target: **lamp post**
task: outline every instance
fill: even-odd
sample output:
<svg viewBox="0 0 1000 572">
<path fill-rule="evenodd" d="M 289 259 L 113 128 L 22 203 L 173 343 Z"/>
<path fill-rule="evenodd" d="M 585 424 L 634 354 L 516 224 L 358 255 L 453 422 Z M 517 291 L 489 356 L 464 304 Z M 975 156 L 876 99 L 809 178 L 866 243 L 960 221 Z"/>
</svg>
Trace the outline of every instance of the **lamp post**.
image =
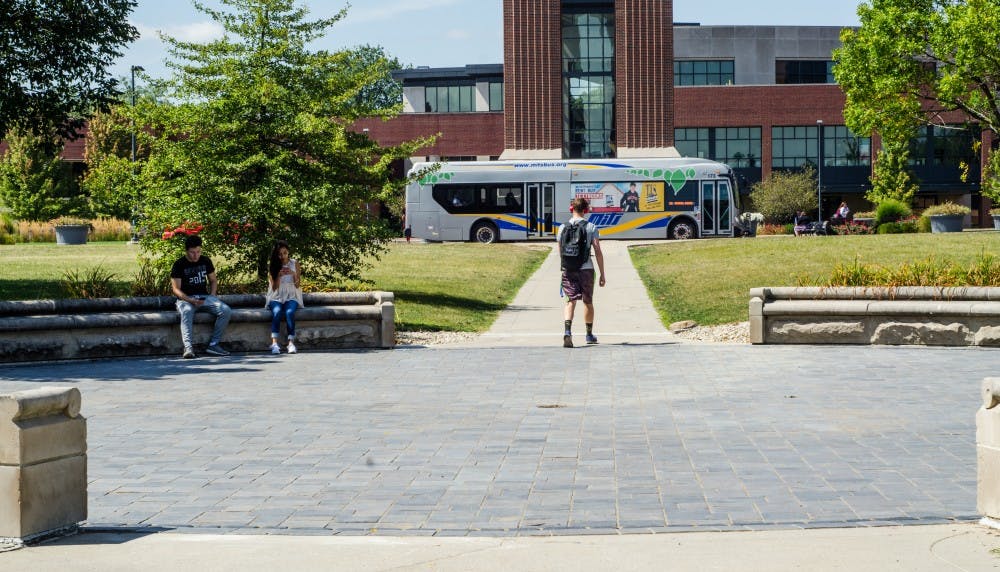
<svg viewBox="0 0 1000 572">
<path fill-rule="evenodd" d="M 133 184 L 135 184 L 134 178 L 135 174 L 136 150 L 136 130 L 134 114 L 136 103 L 135 80 L 136 72 L 143 72 L 145 68 L 135 65 L 130 66 L 131 76 L 131 87 L 130 91 L 131 101 L 131 106 L 133 111 L 131 135 L 131 156 Z M 132 233 L 131 242 L 135 244 L 138 240 L 136 229 L 136 219 L 138 204 L 138 192 L 134 198 L 132 222 L 131 220 Z"/>
<path fill-rule="evenodd" d="M 823 165 L 822 142 L 823 120 L 817 120 L 817 181 L 818 203 L 817 220 L 821 225 L 823 221 L 822 208 L 822 169 Z"/>
</svg>

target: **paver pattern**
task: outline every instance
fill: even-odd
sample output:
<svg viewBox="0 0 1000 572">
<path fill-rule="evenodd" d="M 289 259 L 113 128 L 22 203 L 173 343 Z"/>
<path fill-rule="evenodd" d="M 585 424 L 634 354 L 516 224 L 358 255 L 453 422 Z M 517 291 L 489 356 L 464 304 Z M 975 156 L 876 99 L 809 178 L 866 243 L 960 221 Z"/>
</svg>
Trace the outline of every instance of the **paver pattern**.
<svg viewBox="0 0 1000 572">
<path fill-rule="evenodd" d="M 850 526 L 974 519 L 976 479 L 974 421 L 981 379 L 1000 369 L 1000 352 L 980 349 L 652 344 L 574 348 L 423 348 L 198 359 L 147 359 L 0 367 L 0 392 L 57 384 L 79 386 L 88 423 L 90 525 L 172 527 L 199 532 L 318 534 L 520 535 Z"/>
</svg>

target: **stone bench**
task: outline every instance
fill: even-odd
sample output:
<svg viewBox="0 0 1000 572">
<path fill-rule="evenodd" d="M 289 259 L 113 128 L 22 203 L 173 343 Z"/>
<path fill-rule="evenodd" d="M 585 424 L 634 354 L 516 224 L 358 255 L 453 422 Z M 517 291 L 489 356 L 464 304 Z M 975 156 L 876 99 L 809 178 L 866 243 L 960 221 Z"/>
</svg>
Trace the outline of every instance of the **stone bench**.
<svg viewBox="0 0 1000 572">
<path fill-rule="evenodd" d="M 0 362 L 14 362 L 180 354 L 183 350 L 174 296 L 135 298 L 38 300 L 30 301 L 0 301 Z M 302 350 L 356 348 L 394 348 L 394 295 L 387 292 L 339 292 L 304 294 L 305 306 L 296 312 L 296 345 Z M 234 352 L 266 351 L 269 347 L 271 314 L 264 306 L 264 295 L 222 295 L 221 299 L 232 307 L 232 317 L 222 341 L 223 346 Z M 215 317 L 204 311 L 195 315 L 194 338 L 196 353 L 207 344 Z"/>
<path fill-rule="evenodd" d="M 843 287 L 776 287 L 751 289 L 749 306 L 750 340 L 752 344 L 855 344 L 973 346 L 1000 346 L 1000 287 L 905 287 L 883 288 Z"/>
</svg>

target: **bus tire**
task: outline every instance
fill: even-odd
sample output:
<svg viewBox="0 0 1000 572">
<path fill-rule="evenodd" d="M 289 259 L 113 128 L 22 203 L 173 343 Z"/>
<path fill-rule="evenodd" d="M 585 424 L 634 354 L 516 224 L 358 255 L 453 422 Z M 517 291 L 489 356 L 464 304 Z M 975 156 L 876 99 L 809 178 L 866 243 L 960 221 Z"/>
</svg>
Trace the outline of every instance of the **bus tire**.
<svg viewBox="0 0 1000 572">
<path fill-rule="evenodd" d="M 675 240 L 685 240 L 695 238 L 697 238 L 697 232 L 695 224 L 687 218 L 673 221 L 668 228 L 668 238 Z"/>
<path fill-rule="evenodd" d="M 499 241 L 499 233 L 497 228 L 492 222 L 481 222 L 474 225 L 472 229 L 471 236 L 472 241 L 485 244 L 491 244 Z"/>
</svg>

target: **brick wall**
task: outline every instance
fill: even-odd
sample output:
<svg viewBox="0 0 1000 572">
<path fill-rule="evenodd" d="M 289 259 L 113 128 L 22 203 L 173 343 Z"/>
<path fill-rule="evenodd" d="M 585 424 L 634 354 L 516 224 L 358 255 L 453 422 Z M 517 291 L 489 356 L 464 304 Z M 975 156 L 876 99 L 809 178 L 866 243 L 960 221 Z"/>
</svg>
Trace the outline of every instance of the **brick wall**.
<svg viewBox="0 0 1000 572">
<path fill-rule="evenodd" d="M 617 146 L 631 148 L 661 148 L 673 145 L 673 29 L 672 0 L 617 0 L 615 4 L 616 112 Z"/>
<path fill-rule="evenodd" d="M 422 136 L 440 135 L 431 147 L 418 151 L 417 155 L 466 156 L 472 155 L 499 156 L 505 147 L 503 139 L 504 113 L 413 113 L 401 115 L 387 122 L 379 119 L 369 119 L 359 120 L 355 125 L 355 132 L 367 128 L 370 136 L 382 145 L 393 145 Z"/>
<path fill-rule="evenodd" d="M 561 0 L 503 0 L 504 42 L 505 121 L 503 133 L 505 147 L 509 149 L 554 149 L 562 147 L 561 118 L 562 95 L 561 88 Z"/>
</svg>

